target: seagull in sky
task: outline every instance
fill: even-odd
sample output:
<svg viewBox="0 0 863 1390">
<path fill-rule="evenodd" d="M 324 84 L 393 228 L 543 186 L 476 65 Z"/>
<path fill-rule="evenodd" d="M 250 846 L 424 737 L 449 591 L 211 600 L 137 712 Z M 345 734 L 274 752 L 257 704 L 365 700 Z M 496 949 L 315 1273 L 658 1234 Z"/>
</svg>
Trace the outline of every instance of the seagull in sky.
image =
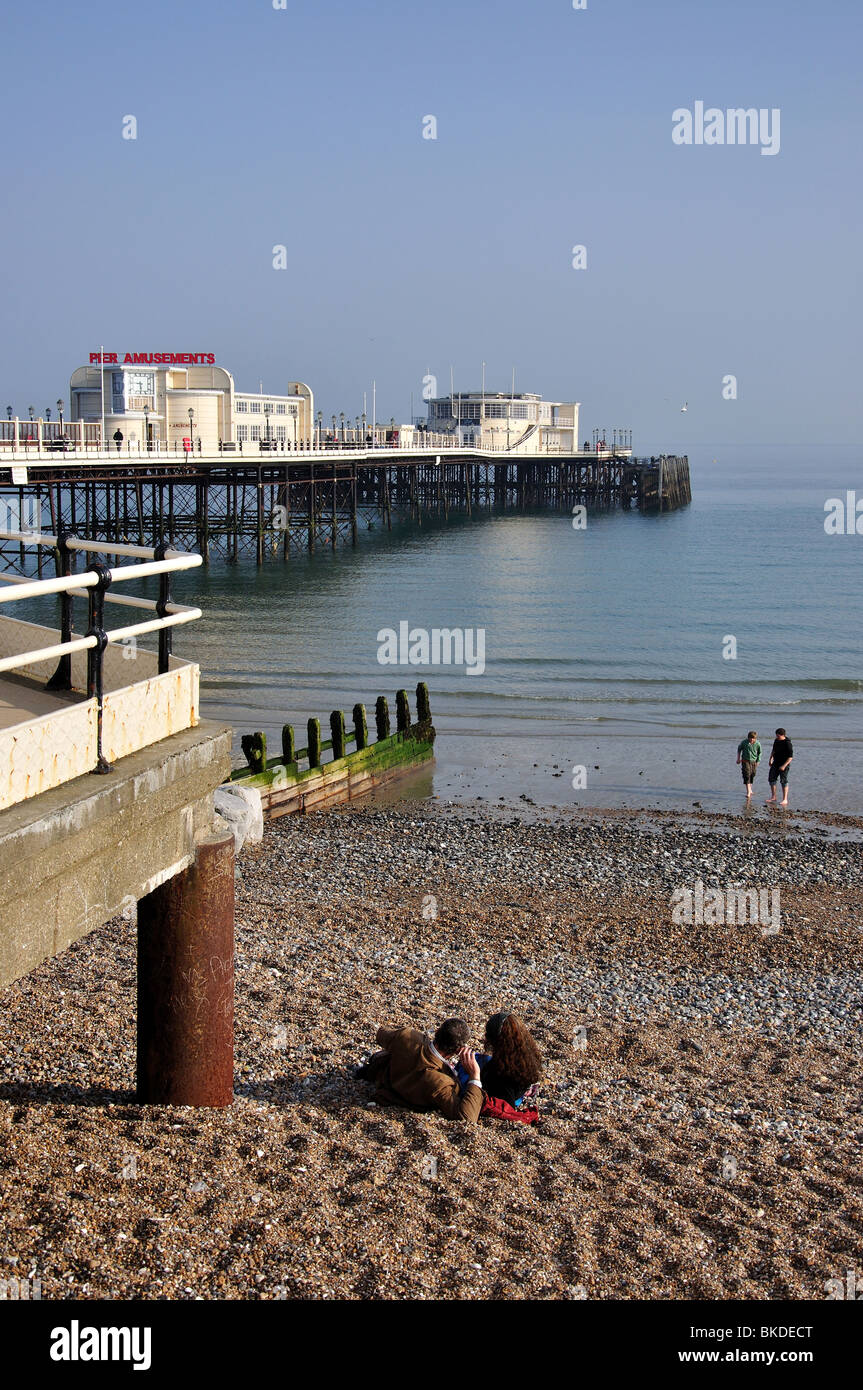
<svg viewBox="0 0 863 1390">
<path fill-rule="evenodd" d="M 685 402 L 683 406 L 681 408 L 681 412 L 679 413 L 686 413 L 688 410 L 688 402 Z"/>
</svg>

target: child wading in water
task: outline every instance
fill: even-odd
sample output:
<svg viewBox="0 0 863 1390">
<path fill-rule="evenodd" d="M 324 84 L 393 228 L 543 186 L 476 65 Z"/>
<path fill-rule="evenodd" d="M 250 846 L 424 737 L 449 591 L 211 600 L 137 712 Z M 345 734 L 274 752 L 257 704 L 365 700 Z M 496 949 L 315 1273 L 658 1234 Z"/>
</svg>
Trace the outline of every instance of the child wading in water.
<svg viewBox="0 0 863 1390">
<path fill-rule="evenodd" d="M 793 755 L 793 746 L 784 728 L 778 728 L 769 760 L 769 769 L 768 776 L 771 795 L 768 799 L 767 804 L 776 803 L 776 782 L 780 780 L 784 795 L 781 806 L 788 806 L 788 792 L 789 770 Z"/>
<path fill-rule="evenodd" d="M 743 779 L 746 789 L 747 800 L 751 798 L 757 767 L 762 755 L 762 750 L 756 731 L 750 731 L 747 736 L 739 745 L 737 751 L 737 764 L 741 766 Z"/>
</svg>

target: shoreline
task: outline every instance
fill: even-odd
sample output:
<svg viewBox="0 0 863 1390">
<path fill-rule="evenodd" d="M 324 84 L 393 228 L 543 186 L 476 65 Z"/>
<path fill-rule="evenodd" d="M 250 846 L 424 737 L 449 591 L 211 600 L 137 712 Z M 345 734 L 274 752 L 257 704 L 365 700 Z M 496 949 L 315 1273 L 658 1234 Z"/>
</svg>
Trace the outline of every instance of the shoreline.
<svg viewBox="0 0 863 1390">
<path fill-rule="evenodd" d="M 792 806 L 771 810 L 764 804 L 765 798 L 754 798 L 751 808 L 742 804 L 739 810 L 717 810 L 694 803 L 691 809 L 643 804 L 627 806 L 605 806 L 538 803 L 524 795 L 515 800 L 501 797 L 491 799 L 483 796 L 448 798 L 430 789 L 418 792 L 416 788 L 428 784 L 429 770 L 421 769 L 387 786 L 360 795 L 337 809 L 362 808 L 430 812 L 453 817 L 478 815 L 494 819 L 516 818 L 525 822 L 614 821 L 654 824 L 659 830 L 676 824 L 764 832 L 825 834 L 832 837 L 863 840 L 863 814 Z"/>
</svg>

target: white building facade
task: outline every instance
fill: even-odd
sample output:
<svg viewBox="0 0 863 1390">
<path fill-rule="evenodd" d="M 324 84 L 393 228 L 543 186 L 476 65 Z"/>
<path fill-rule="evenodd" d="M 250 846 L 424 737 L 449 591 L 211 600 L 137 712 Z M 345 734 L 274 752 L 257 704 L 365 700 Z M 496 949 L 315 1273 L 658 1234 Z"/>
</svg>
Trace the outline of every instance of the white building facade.
<svg viewBox="0 0 863 1390">
<path fill-rule="evenodd" d="M 569 453 L 578 451 L 579 402 L 546 402 L 540 395 L 529 393 L 457 392 L 428 401 L 428 429 L 436 433 L 451 433 L 460 444 L 481 448 L 525 452 L 561 451 Z"/>
<path fill-rule="evenodd" d="M 90 363 L 74 371 L 70 381 L 70 420 L 104 424 L 103 442 L 109 447 L 118 442 L 124 450 L 150 447 L 153 451 L 177 452 L 193 447 L 195 452 L 214 453 L 226 448 L 258 453 L 264 448 L 309 448 L 313 437 L 313 395 L 304 382 L 287 382 L 285 394 L 237 392 L 231 373 L 216 364 L 213 353 L 90 353 Z"/>
</svg>

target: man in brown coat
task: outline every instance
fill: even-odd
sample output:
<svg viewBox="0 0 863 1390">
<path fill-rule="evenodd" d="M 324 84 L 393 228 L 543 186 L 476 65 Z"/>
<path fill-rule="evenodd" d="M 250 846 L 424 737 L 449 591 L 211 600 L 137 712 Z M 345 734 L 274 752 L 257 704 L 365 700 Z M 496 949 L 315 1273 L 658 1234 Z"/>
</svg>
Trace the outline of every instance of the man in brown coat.
<svg viewBox="0 0 863 1390">
<path fill-rule="evenodd" d="M 357 1073 L 359 1078 L 377 1082 L 376 1098 L 384 1103 L 405 1105 L 418 1110 L 437 1109 L 449 1119 L 477 1120 L 483 1103 L 479 1069 L 475 1054 L 467 1045 L 470 1034 L 465 1020 L 456 1018 L 444 1020 L 432 1038 L 410 1027 L 379 1028 L 375 1039 L 384 1051 L 375 1054 Z M 451 1063 L 460 1060 L 470 1079 L 462 1093 Z"/>
</svg>

